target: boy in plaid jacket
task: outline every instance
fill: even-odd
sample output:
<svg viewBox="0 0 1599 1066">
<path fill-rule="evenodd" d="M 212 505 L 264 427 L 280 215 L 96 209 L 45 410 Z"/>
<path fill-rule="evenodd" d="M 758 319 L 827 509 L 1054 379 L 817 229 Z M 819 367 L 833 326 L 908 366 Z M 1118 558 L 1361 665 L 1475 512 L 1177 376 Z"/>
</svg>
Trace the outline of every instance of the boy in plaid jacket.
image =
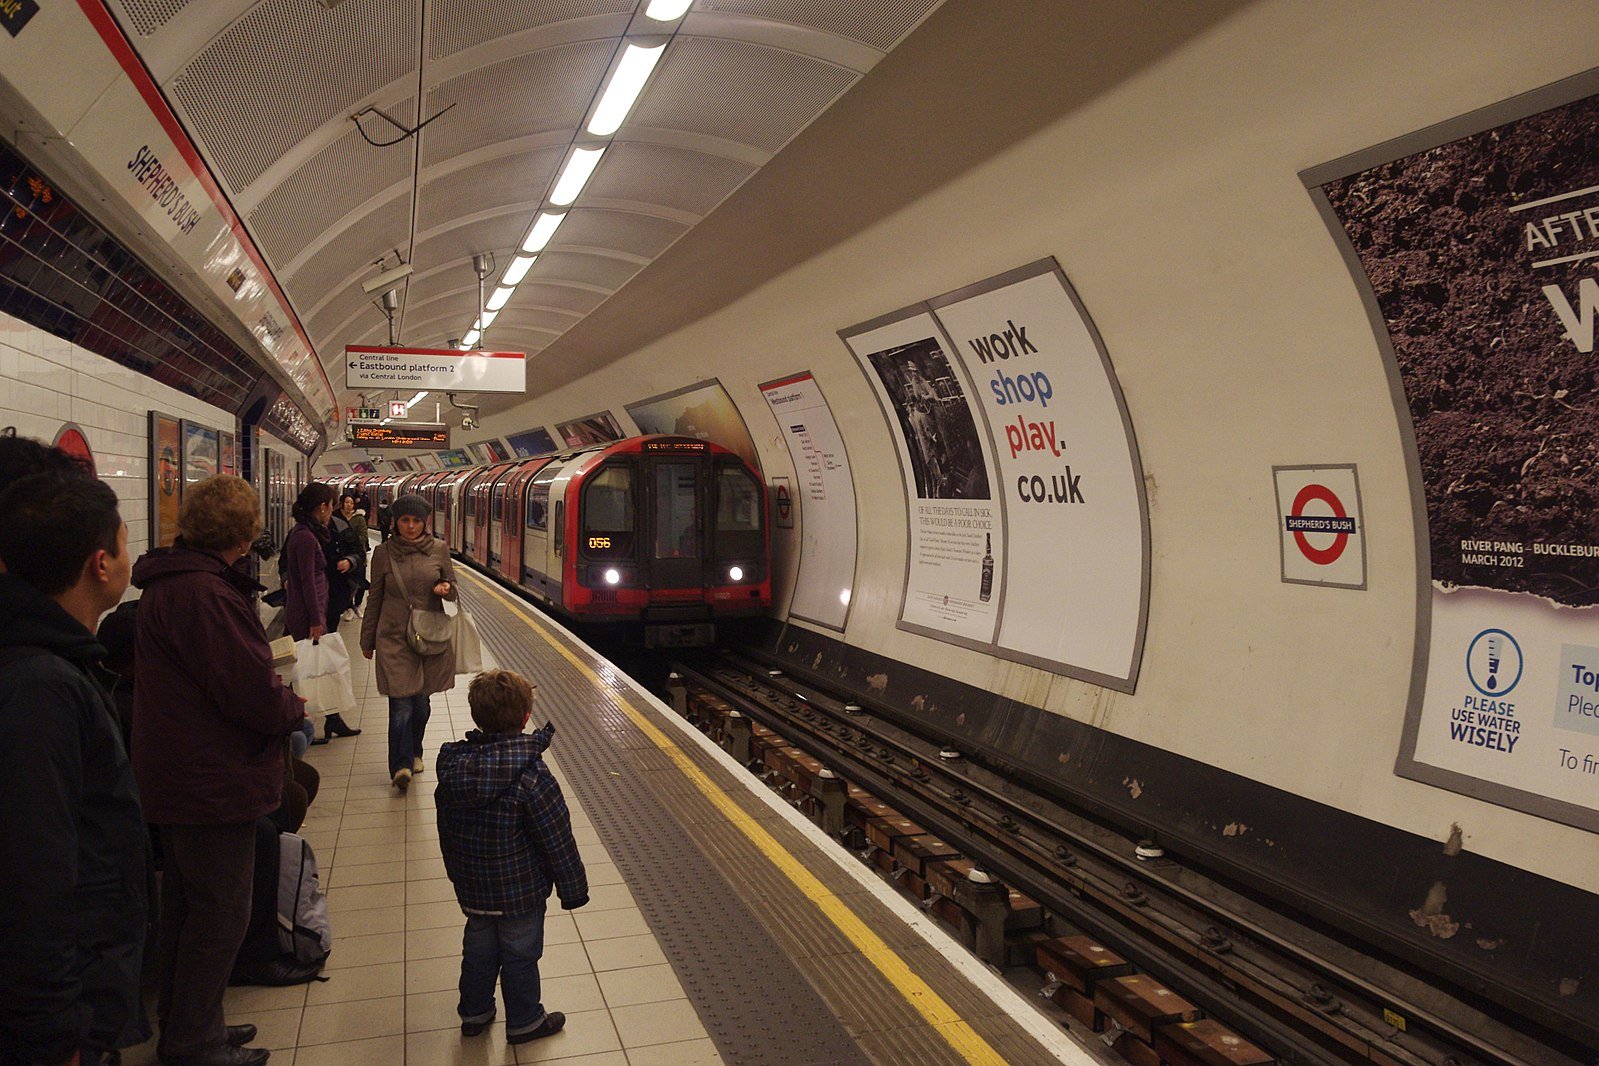
<svg viewBox="0 0 1599 1066">
<path fill-rule="evenodd" d="M 442 745 L 438 756 L 437 817 L 445 867 L 466 917 L 458 1009 L 463 1036 L 477 1036 L 495 1017 L 494 986 L 499 978 L 507 1013 L 506 1042 L 519 1044 L 559 1033 L 566 1019 L 561 1012 L 546 1012 L 540 1000 L 538 961 L 542 954 L 545 905 L 553 886 L 563 909 L 572 910 L 588 903 L 588 887 L 561 789 L 541 757 L 554 735 L 552 723 L 528 735 L 523 732 L 532 714 L 534 687 L 511 670 L 490 670 L 476 676 L 469 687 L 469 706 L 478 730 L 469 731 L 465 740 Z"/>
</svg>

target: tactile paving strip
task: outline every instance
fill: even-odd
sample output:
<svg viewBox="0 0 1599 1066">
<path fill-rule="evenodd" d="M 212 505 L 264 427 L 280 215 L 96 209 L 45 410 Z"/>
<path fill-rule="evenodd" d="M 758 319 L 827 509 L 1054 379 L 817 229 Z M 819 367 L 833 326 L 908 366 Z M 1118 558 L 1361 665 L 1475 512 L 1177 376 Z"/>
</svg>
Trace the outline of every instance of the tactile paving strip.
<svg viewBox="0 0 1599 1066">
<path fill-rule="evenodd" d="M 873 1061 L 804 976 L 787 946 L 779 945 L 756 918 L 722 872 L 740 867 L 704 855 L 674 813 L 687 814 L 670 794 L 693 788 L 646 737 L 641 736 L 610 695 L 598 690 L 568 664 L 537 653 L 523 624 L 506 617 L 505 607 L 467 586 L 462 590 L 485 641 L 500 664 L 523 674 L 539 686 L 537 716 L 554 719 L 558 728 L 552 752 L 583 797 L 584 806 L 724 1060 L 738 1064 L 861 1064 Z"/>
</svg>

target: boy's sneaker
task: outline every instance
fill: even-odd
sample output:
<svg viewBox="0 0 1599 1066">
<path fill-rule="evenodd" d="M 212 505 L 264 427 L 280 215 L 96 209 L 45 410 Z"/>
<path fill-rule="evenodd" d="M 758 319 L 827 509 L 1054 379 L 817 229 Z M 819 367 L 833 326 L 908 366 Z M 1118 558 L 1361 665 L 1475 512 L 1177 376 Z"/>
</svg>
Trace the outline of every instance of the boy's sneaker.
<svg viewBox="0 0 1599 1066">
<path fill-rule="evenodd" d="M 555 1035 L 564 1027 L 565 1016 L 562 1012 L 548 1012 L 543 1022 L 535 1028 L 526 1032 L 515 1034 L 507 1034 L 507 1044 L 520 1044 Z"/>
<path fill-rule="evenodd" d="M 395 789 L 402 793 L 406 792 L 411 782 L 412 772 L 408 767 L 402 767 L 394 773 L 392 780 L 392 784 Z"/>
<path fill-rule="evenodd" d="M 472 1021 L 462 1020 L 460 1028 L 463 1037 L 475 1037 L 480 1035 L 495 1021 L 495 1012 L 491 1011 L 487 1018 L 480 1021 Z"/>
</svg>

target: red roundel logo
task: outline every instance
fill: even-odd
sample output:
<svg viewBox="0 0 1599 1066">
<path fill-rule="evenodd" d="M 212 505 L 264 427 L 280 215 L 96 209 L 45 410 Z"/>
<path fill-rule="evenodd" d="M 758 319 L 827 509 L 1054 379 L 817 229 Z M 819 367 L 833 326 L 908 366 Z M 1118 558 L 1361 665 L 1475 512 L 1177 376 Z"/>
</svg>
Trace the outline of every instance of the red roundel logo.
<svg viewBox="0 0 1599 1066">
<path fill-rule="evenodd" d="M 1300 551 L 1310 562 L 1320 565 L 1330 565 L 1339 559 L 1346 549 L 1355 524 L 1346 511 L 1339 497 L 1325 486 L 1313 483 L 1304 486 L 1295 497 L 1291 511 L 1287 519 L 1287 529 L 1291 532 Z M 1305 506 L 1313 500 L 1326 504 L 1333 511 L 1332 516 L 1306 515 Z M 1308 540 L 1306 533 L 1333 533 L 1333 542 L 1325 548 L 1318 548 Z"/>
</svg>

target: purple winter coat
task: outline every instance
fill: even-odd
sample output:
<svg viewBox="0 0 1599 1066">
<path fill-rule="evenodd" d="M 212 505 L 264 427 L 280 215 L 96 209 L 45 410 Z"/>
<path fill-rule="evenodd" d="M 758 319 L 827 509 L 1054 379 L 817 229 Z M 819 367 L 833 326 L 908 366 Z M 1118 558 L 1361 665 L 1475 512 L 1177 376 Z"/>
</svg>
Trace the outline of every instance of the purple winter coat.
<svg viewBox="0 0 1599 1066">
<path fill-rule="evenodd" d="M 324 547 L 331 535 L 327 528 L 300 520 L 284 539 L 282 571 L 285 591 L 284 622 L 286 631 L 296 641 L 308 639 L 312 626 L 326 626 L 329 592 L 326 557 Z"/>
<path fill-rule="evenodd" d="M 153 824 L 218 825 L 249 821 L 274 811 L 281 801 L 285 762 L 283 738 L 304 722 L 304 702 L 284 686 L 272 665 L 270 649 L 257 614 L 240 584 L 249 580 L 231 569 L 217 553 L 185 547 L 180 541 L 171 547 L 154 549 L 138 560 L 133 569 L 133 584 L 143 590 L 137 614 L 132 759 L 146 819 Z"/>
</svg>

